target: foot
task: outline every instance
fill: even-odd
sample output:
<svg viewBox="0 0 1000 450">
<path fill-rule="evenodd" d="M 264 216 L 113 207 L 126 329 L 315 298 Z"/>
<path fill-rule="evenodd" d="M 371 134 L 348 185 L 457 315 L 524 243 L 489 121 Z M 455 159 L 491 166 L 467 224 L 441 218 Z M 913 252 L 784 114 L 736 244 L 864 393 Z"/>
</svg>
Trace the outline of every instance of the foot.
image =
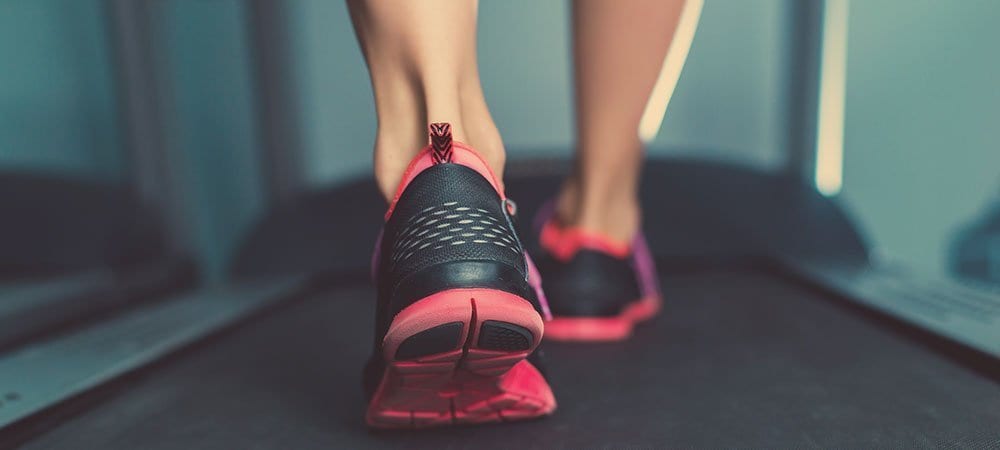
<svg viewBox="0 0 1000 450">
<path fill-rule="evenodd" d="M 572 227 L 564 227 L 555 219 L 553 203 L 539 213 L 535 222 L 538 226 L 540 249 L 536 258 L 553 319 L 546 323 L 546 338 L 563 341 L 617 341 L 629 338 L 636 323 L 650 319 L 658 313 L 662 303 L 655 267 L 645 240 L 640 233 L 629 243 L 617 241 L 603 234 Z"/>
<path fill-rule="evenodd" d="M 556 401 L 542 373 L 529 360 L 543 336 L 542 305 L 536 279 L 529 279 L 529 263 L 508 217 L 508 204 L 500 183 L 483 159 L 473 149 L 452 140 L 448 124 L 431 125 L 431 145 L 421 151 L 409 166 L 389 208 L 373 266 L 378 291 L 375 350 L 364 375 L 369 402 L 365 421 L 374 428 L 413 428 L 519 420 L 548 415 L 556 409 Z"/>
</svg>

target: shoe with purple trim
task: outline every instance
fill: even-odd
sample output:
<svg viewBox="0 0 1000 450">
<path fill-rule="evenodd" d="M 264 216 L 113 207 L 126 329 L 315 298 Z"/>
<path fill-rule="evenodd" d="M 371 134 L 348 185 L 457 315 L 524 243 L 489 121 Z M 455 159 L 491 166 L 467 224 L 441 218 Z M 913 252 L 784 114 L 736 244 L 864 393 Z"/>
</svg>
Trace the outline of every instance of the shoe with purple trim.
<svg viewBox="0 0 1000 450">
<path fill-rule="evenodd" d="M 634 326 L 655 316 L 661 308 L 662 298 L 655 266 L 645 239 L 641 232 L 628 244 L 617 242 L 601 234 L 559 224 L 554 213 L 554 202 L 549 202 L 541 210 L 535 219 L 535 230 L 539 236 L 539 248 L 535 255 L 544 290 L 553 319 L 546 323 L 545 335 L 547 339 L 563 341 L 621 341 L 631 336 Z"/>
</svg>

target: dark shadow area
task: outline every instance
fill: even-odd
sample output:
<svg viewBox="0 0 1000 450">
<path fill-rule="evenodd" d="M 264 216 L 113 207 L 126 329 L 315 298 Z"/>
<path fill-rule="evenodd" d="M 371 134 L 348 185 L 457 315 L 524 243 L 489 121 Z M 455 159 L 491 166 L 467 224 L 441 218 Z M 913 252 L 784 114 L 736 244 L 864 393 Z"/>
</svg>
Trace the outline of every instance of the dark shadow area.
<svg viewBox="0 0 1000 450">
<path fill-rule="evenodd" d="M 952 242 L 949 265 L 953 274 L 959 277 L 1000 285 L 1000 200 L 984 207 L 981 215 L 972 219 L 969 224 L 956 232 Z"/>
<path fill-rule="evenodd" d="M 72 331 L 78 327 L 158 299 L 169 293 L 193 286 L 198 279 L 194 264 L 190 260 L 170 258 L 164 229 L 153 209 L 143 204 L 124 186 L 43 174 L 0 172 L 0 225 L 0 352 L 12 349 L 29 342 Z"/>
<path fill-rule="evenodd" d="M 115 267 L 139 265 L 165 259 L 167 255 L 166 242 L 158 220 L 150 209 L 141 204 L 126 188 L 109 184 L 70 179 L 53 175 L 18 173 L 0 173 L 0 206 L 0 278 L 40 277 L 96 267 Z"/>
<path fill-rule="evenodd" d="M 836 259 L 859 264 L 867 260 L 864 240 L 837 205 L 797 179 L 740 166 L 695 160 L 651 160 L 645 166 L 643 181 L 644 227 L 652 250 L 658 258 L 670 261 L 719 261 L 775 254 Z M 237 253 L 230 275 L 236 280 L 278 276 L 293 273 L 312 273 L 365 268 L 369 263 L 371 253 L 385 210 L 373 181 L 364 180 L 320 189 L 305 193 L 272 209 L 252 231 Z M 530 244 L 535 239 L 530 229 L 535 212 L 557 191 L 566 163 L 558 161 L 532 162 L 513 162 L 506 178 L 507 195 L 519 204 L 518 220 L 523 240 Z"/>
</svg>

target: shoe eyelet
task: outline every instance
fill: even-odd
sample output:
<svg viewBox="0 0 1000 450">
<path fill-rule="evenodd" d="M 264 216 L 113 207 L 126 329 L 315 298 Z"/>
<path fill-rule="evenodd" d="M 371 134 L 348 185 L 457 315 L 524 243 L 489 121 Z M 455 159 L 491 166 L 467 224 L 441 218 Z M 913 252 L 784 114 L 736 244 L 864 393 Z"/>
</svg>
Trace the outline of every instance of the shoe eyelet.
<svg viewBox="0 0 1000 450">
<path fill-rule="evenodd" d="M 505 211 L 508 215 L 512 217 L 516 216 L 517 212 L 517 206 L 515 202 L 508 198 L 503 200 L 503 207 Z"/>
</svg>

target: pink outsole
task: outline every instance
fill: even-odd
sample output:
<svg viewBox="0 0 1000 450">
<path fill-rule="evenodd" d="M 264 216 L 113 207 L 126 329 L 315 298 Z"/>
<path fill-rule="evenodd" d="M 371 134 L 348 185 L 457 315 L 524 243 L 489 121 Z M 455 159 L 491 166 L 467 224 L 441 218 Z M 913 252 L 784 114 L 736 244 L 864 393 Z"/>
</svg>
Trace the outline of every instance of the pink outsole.
<svg viewBox="0 0 1000 450">
<path fill-rule="evenodd" d="M 525 359 L 541 340 L 543 328 L 542 319 L 529 302 L 506 292 L 484 289 L 457 289 L 438 293 L 420 300 L 396 315 L 383 342 L 383 354 L 388 362 L 386 372 L 368 407 L 366 422 L 373 428 L 410 429 L 463 424 L 473 424 L 530 419 L 550 414 L 556 409 L 556 401 L 544 377 Z M 401 343 L 410 336 L 440 325 L 457 322 L 463 323 L 459 349 L 403 361 L 394 360 L 393 356 Z M 477 347 L 480 324 L 488 320 L 514 324 L 531 331 L 534 338 L 528 350 L 512 352 L 482 349 Z"/>
<path fill-rule="evenodd" d="M 607 317 L 555 317 L 545 325 L 545 339 L 556 341 L 596 342 L 624 340 L 631 336 L 635 324 L 650 319 L 660 311 L 662 299 L 658 295 L 646 297 L 628 306 L 619 316 Z"/>
</svg>

